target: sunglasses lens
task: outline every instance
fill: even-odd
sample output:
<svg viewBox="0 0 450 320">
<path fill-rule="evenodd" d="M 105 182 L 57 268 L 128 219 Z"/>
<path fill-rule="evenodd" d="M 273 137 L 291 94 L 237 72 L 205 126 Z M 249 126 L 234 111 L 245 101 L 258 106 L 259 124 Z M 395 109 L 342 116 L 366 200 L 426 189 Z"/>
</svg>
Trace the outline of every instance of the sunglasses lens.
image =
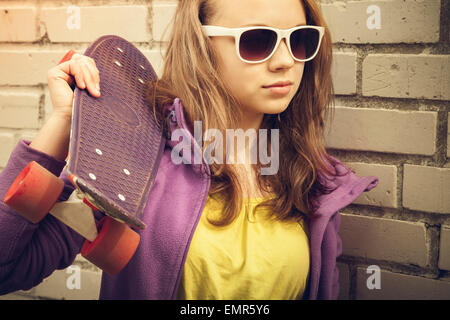
<svg viewBox="0 0 450 320">
<path fill-rule="evenodd" d="M 271 30 L 261 29 L 256 29 L 244 32 L 241 36 L 239 46 L 240 53 L 242 58 L 249 61 L 259 61 L 264 59 L 268 57 L 271 53 L 276 43 L 277 38 L 277 34 Z"/>
<path fill-rule="evenodd" d="M 310 29 L 304 28 L 306 29 L 300 29 L 292 33 L 290 38 L 291 48 L 293 54 L 295 58 L 300 59 L 308 59 L 312 57 L 316 51 L 318 46 L 319 42 L 320 35 L 318 30 L 314 29 Z"/>
</svg>

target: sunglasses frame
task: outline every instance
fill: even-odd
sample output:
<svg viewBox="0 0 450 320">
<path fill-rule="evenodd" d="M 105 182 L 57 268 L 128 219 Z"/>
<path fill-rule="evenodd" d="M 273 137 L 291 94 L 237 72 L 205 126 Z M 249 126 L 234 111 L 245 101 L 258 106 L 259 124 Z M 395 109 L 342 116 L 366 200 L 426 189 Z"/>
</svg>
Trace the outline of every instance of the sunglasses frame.
<svg viewBox="0 0 450 320">
<path fill-rule="evenodd" d="M 287 45 L 290 53 L 294 60 L 300 62 L 306 62 L 312 60 L 317 54 L 320 48 L 325 29 L 325 28 L 320 26 L 306 25 L 298 26 L 288 29 L 281 29 L 264 26 L 255 26 L 236 28 L 231 28 L 219 26 L 207 25 L 201 25 L 207 36 L 231 36 L 235 38 L 235 42 L 236 52 L 239 58 L 244 62 L 253 64 L 264 62 L 271 58 L 277 49 L 280 43 L 284 39 L 286 39 Z M 271 30 L 277 34 L 277 40 L 273 50 L 266 58 L 256 61 L 245 60 L 240 53 L 239 47 L 241 35 L 247 31 L 254 30 L 259 29 Z M 293 54 L 291 49 L 290 40 L 291 33 L 302 29 L 313 29 L 319 31 L 319 41 L 315 52 L 309 59 L 297 59 Z"/>
</svg>

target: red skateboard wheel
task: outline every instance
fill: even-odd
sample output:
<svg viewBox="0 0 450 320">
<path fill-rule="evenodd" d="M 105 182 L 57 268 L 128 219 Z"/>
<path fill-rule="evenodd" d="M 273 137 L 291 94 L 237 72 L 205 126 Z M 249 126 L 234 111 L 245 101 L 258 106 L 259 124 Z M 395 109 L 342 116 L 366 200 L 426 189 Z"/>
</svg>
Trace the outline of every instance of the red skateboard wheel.
<svg viewBox="0 0 450 320">
<path fill-rule="evenodd" d="M 27 165 L 13 182 L 5 196 L 3 201 L 6 204 L 32 223 L 37 223 L 41 221 L 55 204 L 63 190 L 64 186 L 64 182 L 33 160 Z"/>
<path fill-rule="evenodd" d="M 75 51 L 73 51 L 72 49 L 68 51 L 61 60 L 58 64 L 58 65 L 62 63 L 70 60 L 75 53 Z"/>
<path fill-rule="evenodd" d="M 108 274 L 112 276 L 116 275 L 128 264 L 135 252 L 139 244 L 140 240 L 140 235 L 130 228 L 125 224 L 115 220 L 108 216 L 104 216 L 99 222 L 97 228 L 100 229 L 98 236 L 93 242 L 86 240 L 83 245 L 81 252 L 82 256 L 100 268 Z"/>
</svg>

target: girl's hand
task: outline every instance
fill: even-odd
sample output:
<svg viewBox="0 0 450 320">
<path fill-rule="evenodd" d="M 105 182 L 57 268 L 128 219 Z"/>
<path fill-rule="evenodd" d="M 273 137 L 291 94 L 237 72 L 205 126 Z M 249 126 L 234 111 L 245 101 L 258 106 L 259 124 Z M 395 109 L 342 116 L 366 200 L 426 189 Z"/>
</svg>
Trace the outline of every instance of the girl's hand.
<svg viewBox="0 0 450 320">
<path fill-rule="evenodd" d="M 72 114 L 72 105 L 74 96 L 72 88 L 75 88 L 75 85 L 82 89 L 87 89 L 92 96 L 98 98 L 100 95 L 100 81 L 99 72 L 93 59 L 84 55 L 75 53 L 69 61 L 65 61 L 54 67 L 48 70 L 47 74 L 48 86 L 53 108 L 53 114 L 61 117 L 70 119 Z"/>
</svg>

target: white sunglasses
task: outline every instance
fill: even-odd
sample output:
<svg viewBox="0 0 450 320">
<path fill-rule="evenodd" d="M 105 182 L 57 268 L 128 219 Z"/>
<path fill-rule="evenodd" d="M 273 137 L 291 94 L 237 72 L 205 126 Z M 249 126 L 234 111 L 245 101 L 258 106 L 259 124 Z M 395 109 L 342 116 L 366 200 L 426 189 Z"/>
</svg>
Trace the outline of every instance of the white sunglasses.
<svg viewBox="0 0 450 320">
<path fill-rule="evenodd" d="M 286 39 L 289 50 L 295 61 L 304 62 L 312 60 L 318 53 L 324 33 L 324 27 L 307 25 L 294 27 L 289 29 L 280 29 L 262 26 L 256 26 L 237 28 L 230 28 L 218 26 L 206 25 L 202 25 L 203 29 L 207 36 L 233 36 L 235 39 L 236 53 L 241 60 L 247 63 L 261 63 L 271 58 L 280 43 L 282 39 Z"/>
</svg>

